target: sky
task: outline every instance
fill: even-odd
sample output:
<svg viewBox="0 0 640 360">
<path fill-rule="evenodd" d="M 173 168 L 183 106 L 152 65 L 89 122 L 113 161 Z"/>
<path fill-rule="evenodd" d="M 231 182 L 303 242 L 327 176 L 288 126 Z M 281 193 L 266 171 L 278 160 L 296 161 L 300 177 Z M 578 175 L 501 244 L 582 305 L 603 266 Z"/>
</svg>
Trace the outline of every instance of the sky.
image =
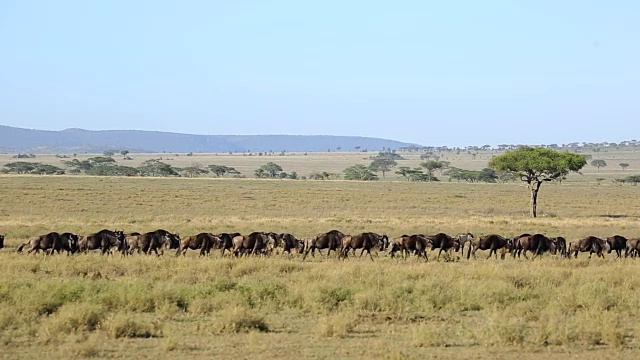
<svg viewBox="0 0 640 360">
<path fill-rule="evenodd" d="M 540 0 L 447 1 L 407 0 L 383 1 L 216 0 L 204 1 L 64 1 L 0 0 L 0 125 L 55 130 L 68 128 L 153 130 L 200 134 L 297 134 L 373 136 L 426 145 L 540 144 L 631 140 L 640 137 L 640 1 Z"/>
</svg>

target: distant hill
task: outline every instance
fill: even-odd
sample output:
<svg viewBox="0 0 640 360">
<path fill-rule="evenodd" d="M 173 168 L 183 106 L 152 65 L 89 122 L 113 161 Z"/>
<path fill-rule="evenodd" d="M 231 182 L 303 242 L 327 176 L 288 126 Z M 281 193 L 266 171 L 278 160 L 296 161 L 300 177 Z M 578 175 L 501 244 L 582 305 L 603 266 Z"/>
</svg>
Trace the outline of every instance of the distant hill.
<svg viewBox="0 0 640 360">
<path fill-rule="evenodd" d="M 129 130 L 116 130 L 94 131 L 74 128 L 60 131 L 33 130 L 0 125 L 0 152 L 7 153 L 95 153 L 111 150 L 125 149 L 134 152 L 167 152 L 171 153 L 190 152 L 250 152 L 281 151 L 294 152 L 335 151 L 338 146 L 343 151 L 355 150 L 356 147 L 375 151 L 384 148 L 396 149 L 414 144 L 379 138 L 347 136 L 303 135 L 198 135 L 151 131 Z"/>
</svg>

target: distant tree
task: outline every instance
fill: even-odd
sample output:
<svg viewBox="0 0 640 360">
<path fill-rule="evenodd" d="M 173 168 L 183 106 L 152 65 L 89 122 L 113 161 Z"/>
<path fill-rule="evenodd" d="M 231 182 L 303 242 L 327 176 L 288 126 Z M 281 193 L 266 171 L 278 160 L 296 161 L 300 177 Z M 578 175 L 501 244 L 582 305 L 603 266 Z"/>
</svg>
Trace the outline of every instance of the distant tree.
<svg viewBox="0 0 640 360">
<path fill-rule="evenodd" d="M 298 175 L 297 172 L 293 171 L 287 176 L 291 179 L 298 179 Z"/>
<path fill-rule="evenodd" d="M 236 175 L 241 174 L 235 168 L 222 165 L 209 165 L 209 167 L 210 171 L 218 177 L 222 177 L 227 174 L 232 175 Z"/>
<path fill-rule="evenodd" d="M 429 178 L 429 182 L 433 176 L 433 171 L 443 168 L 444 164 L 442 162 L 435 160 L 429 160 L 427 161 L 420 164 L 420 165 L 427 170 L 427 174 Z"/>
<path fill-rule="evenodd" d="M 4 166 L 7 170 L 7 171 L 11 173 L 24 174 L 28 174 L 32 172 L 37 167 L 39 163 L 26 162 L 22 161 L 17 161 L 19 162 L 14 162 L 5 164 Z"/>
<path fill-rule="evenodd" d="M 88 162 L 93 165 L 97 164 L 110 163 L 114 163 L 117 161 L 116 160 L 110 157 L 92 157 L 87 159 Z"/>
<path fill-rule="evenodd" d="M 284 171 L 283 170 L 281 166 L 272 162 L 268 162 L 267 164 L 263 165 L 258 169 L 255 172 L 255 176 L 259 178 L 280 178 L 280 173 Z"/>
<path fill-rule="evenodd" d="M 620 163 L 619 165 L 622 169 L 623 171 L 630 166 L 628 163 Z"/>
<path fill-rule="evenodd" d="M 120 153 L 123 157 L 124 158 L 126 159 L 128 154 L 131 153 L 127 150 L 121 150 Z"/>
<path fill-rule="evenodd" d="M 539 190 L 542 183 L 554 180 L 565 176 L 572 171 L 577 172 L 586 165 L 586 161 L 585 156 L 566 152 L 561 152 L 550 149 L 534 147 L 523 146 L 515 150 L 510 150 L 501 155 L 497 156 L 490 160 L 489 165 L 490 167 L 499 171 L 507 171 L 518 177 L 526 183 L 531 192 L 531 217 L 537 217 L 537 199 Z"/>
<path fill-rule="evenodd" d="M 142 163 L 138 170 L 141 176 L 150 176 L 154 177 L 159 176 L 175 176 L 179 175 L 177 171 L 172 166 L 157 159 L 151 159 Z"/>
<path fill-rule="evenodd" d="M 360 164 L 357 164 L 344 169 L 343 171 L 345 175 L 344 174 L 344 179 L 349 180 L 361 180 L 365 181 L 372 180 L 377 180 L 378 178 L 376 174 L 372 172 L 370 168 Z"/>
<path fill-rule="evenodd" d="M 373 160 L 369 166 L 372 171 L 377 172 L 382 172 L 383 179 L 385 177 L 385 173 L 391 170 L 391 168 L 395 167 L 397 164 L 393 159 L 385 157 L 378 157 Z"/>
<path fill-rule="evenodd" d="M 180 173 L 184 176 L 189 178 L 196 177 L 200 175 L 206 174 L 210 171 L 198 163 L 195 163 L 190 166 L 180 169 Z"/>
<path fill-rule="evenodd" d="M 115 152 L 111 150 L 106 150 L 108 151 L 104 151 L 103 154 L 106 157 L 111 157 L 116 154 L 115 153 Z"/>
<path fill-rule="evenodd" d="M 630 175 L 632 176 L 628 176 L 624 179 L 626 183 L 630 183 L 635 186 L 639 183 L 640 183 L 640 175 Z"/>
<path fill-rule="evenodd" d="M 409 180 L 409 176 L 411 172 L 411 168 L 406 166 L 401 166 L 403 167 L 399 167 L 397 171 L 395 173 L 404 177 L 408 180 Z"/>
<path fill-rule="evenodd" d="M 592 160 L 590 164 L 591 164 L 591 166 L 595 167 L 599 170 L 602 167 L 606 167 L 607 165 L 606 161 L 602 159 L 595 159 L 597 160 Z"/>
</svg>

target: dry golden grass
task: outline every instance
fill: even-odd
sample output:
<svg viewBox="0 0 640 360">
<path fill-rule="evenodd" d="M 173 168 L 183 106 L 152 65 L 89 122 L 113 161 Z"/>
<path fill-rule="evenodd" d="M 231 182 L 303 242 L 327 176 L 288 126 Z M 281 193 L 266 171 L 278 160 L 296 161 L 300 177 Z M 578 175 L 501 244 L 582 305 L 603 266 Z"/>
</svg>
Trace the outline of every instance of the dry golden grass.
<svg viewBox="0 0 640 360">
<path fill-rule="evenodd" d="M 539 260 L 457 260 L 446 262 L 389 259 L 382 251 L 374 262 L 364 258 L 344 261 L 317 257 L 303 263 L 299 257 L 223 259 L 217 253 L 205 259 L 190 251 L 187 257 L 103 257 L 97 254 L 44 257 L 14 253 L 15 247 L 32 235 L 53 231 L 94 232 L 104 228 L 145 231 L 163 228 L 186 235 L 206 231 L 287 231 L 303 237 L 336 228 L 348 233 L 374 231 L 395 236 L 405 233 L 465 232 L 513 235 L 527 231 L 577 238 L 589 234 L 639 236 L 640 187 L 572 181 L 542 185 L 539 219 L 528 219 L 528 193 L 520 184 L 475 184 L 437 183 L 260 180 L 246 179 L 195 179 L 107 178 L 76 176 L 0 176 L 0 233 L 8 235 L 0 255 L 0 329 L 2 354 L 10 358 L 129 357 L 162 358 L 389 358 L 538 358 L 563 359 L 571 354 L 583 358 L 634 358 L 639 348 L 640 262 L 632 259 L 587 259 L 567 260 L 546 256 Z"/>
</svg>

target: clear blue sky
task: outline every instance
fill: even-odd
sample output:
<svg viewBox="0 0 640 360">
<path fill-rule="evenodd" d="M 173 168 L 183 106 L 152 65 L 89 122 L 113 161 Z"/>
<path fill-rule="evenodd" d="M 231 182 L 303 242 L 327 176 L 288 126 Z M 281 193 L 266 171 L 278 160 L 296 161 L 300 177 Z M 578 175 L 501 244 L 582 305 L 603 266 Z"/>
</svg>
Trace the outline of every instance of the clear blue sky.
<svg viewBox="0 0 640 360">
<path fill-rule="evenodd" d="M 565 143 L 575 141 L 616 141 L 640 138 L 640 1 L 528 1 L 370 1 L 251 1 L 247 0 L 199 1 L 50 1 L 0 0 L 0 124 L 41 129 L 79 127 L 89 129 L 141 129 L 206 134 L 319 134 L 373 136 L 431 145 L 475 145 L 509 143 Z"/>
</svg>

